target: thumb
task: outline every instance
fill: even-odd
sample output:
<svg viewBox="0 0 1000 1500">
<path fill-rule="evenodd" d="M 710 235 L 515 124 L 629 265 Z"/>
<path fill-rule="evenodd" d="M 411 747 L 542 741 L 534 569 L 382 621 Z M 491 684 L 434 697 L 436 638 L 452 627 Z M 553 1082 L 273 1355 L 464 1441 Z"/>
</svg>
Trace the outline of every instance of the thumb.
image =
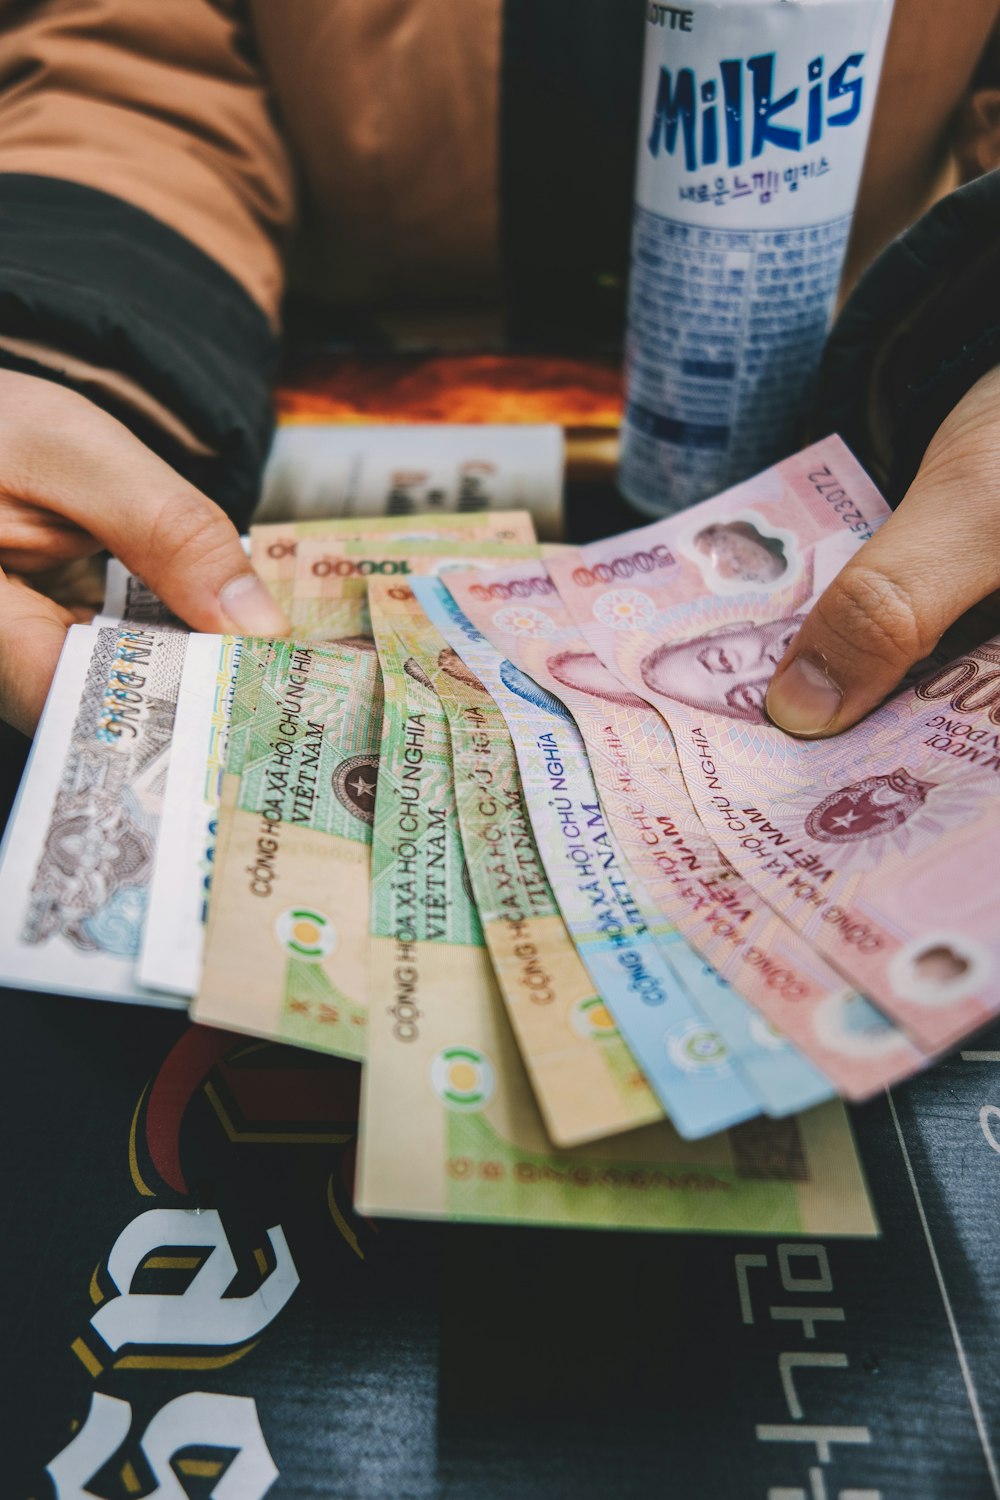
<svg viewBox="0 0 1000 1500">
<path fill-rule="evenodd" d="M 2 414 L 7 432 L 5 489 L 46 510 L 57 513 L 97 539 L 151 587 L 171 609 L 195 629 L 272 636 L 288 634 L 289 621 L 250 566 L 234 526 L 222 510 L 141 443 L 125 426 L 76 393 L 22 376 L 21 383 Z M 43 386 L 42 396 L 30 386 Z"/>
<path fill-rule="evenodd" d="M 832 735 L 852 726 L 884 700 L 911 667 L 933 651 L 945 629 L 1000 585 L 1000 424 L 991 414 L 984 419 L 976 386 L 938 431 L 915 479 L 899 507 L 832 582 L 814 606 L 777 669 L 764 703 L 772 723 L 794 735 L 811 738 Z M 997 371 L 988 379 L 995 411 Z"/>
</svg>

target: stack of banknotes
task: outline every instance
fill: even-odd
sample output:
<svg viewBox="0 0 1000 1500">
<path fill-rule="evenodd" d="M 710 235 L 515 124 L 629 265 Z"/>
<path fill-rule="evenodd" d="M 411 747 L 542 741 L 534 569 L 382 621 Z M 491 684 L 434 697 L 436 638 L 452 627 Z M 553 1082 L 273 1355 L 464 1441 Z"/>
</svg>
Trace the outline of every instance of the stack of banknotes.
<svg viewBox="0 0 1000 1500">
<path fill-rule="evenodd" d="M 70 631 L 0 863 L 0 978 L 11 984 L 86 996 L 189 1005 L 195 1020 L 363 1061 L 365 1074 L 355 1205 L 369 1214 L 628 1227 L 866 1234 L 876 1230 L 844 1105 L 909 1077 L 1000 1009 L 997 865 L 1000 825 L 1000 621 L 970 617 L 866 723 L 833 741 L 796 742 L 768 724 L 762 699 L 774 667 L 814 599 L 889 513 L 877 490 L 835 437 L 687 512 L 582 548 L 538 548 L 527 515 L 517 512 L 261 526 L 251 532 L 252 559 L 294 623 L 287 641 L 188 634 L 137 579 L 110 563 L 105 616 Z"/>
</svg>

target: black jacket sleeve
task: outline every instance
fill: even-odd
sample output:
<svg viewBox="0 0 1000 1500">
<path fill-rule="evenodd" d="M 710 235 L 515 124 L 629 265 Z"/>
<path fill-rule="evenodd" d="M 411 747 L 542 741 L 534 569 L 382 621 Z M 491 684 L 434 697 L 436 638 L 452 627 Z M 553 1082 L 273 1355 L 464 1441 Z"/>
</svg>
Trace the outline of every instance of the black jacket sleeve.
<svg viewBox="0 0 1000 1500">
<path fill-rule="evenodd" d="M 277 339 L 261 309 L 230 273 L 169 226 L 120 199 L 86 186 L 40 176 L 0 173 L 0 336 L 30 340 L 131 378 L 183 422 L 212 456 L 196 456 L 161 430 L 86 382 L 0 349 L 0 365 L 72 384 L 126 423 L 145 442 L 244 526 L 255 501 L 272 430 L 271 390 L 277 359 Z"/>
<path fill-rule="evenodd" d="M 831 332 L 821 370 L 814 430 L 838 431 L 875 478 L 893 506 L 903 497 L 937 428 L 966 391 L 1000 360 L 1000 171 L 993 171 L 948 195 L 886 249 L 861 278 Z"/>
</svg>

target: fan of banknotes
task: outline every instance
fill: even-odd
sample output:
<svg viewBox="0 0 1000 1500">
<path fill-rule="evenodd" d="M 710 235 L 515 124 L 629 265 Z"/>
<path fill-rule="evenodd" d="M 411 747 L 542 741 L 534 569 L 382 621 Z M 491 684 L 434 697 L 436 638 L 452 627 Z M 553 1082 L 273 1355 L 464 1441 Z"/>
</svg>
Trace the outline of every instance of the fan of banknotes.
<svg viewBox="0 0 1000 1500">
<path fill-rule="evenodd" d="M 840 440 L 829 439 L 690 511 L 580 549 L 537 546 L 527 514 L 494 512 L 260 526 L 251 533 L 253 562 L 292 618 L 292 637 L 275 641 L 190 634 L 120 564 L 110 563 L 105 616 L 70 632 L 0 864 L 0 978 L 25 987 L 148 1003 L 189 1004 L 195 1020 L 357 1059 L 365 1065 L 356 1204 L 364 1213 L 605 1226 L 866 1234 L 876 1229 L 844 1107 L 912 1074 L 1000 1009 L 996 851 L 1000 844 L 1000 645 L 986 620 L 971 621 L 865 723 L 835 741 L 795 742 L 767 723 L 762 698 L 775 665 L 814 599 L 889 512 Z"/>
</svg>

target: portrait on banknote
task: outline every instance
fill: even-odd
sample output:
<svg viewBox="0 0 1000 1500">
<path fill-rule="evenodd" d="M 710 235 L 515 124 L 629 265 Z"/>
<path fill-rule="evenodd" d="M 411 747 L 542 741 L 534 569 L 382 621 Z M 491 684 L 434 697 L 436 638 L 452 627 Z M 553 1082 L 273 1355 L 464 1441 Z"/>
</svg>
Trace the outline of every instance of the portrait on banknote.
<svg viewBox="0 0 1000 1500">
<path fill-rule="evenodd" d="M 652 691 L 692 707 L 751 722 L 765 724 L 764 698 L 773 673 L 805 618 L 800 614 L 759 624 L 737 622 L 685 641 L 659 645 L 640 661 L 639 668 L 643 681 Z"/>
</svg>

